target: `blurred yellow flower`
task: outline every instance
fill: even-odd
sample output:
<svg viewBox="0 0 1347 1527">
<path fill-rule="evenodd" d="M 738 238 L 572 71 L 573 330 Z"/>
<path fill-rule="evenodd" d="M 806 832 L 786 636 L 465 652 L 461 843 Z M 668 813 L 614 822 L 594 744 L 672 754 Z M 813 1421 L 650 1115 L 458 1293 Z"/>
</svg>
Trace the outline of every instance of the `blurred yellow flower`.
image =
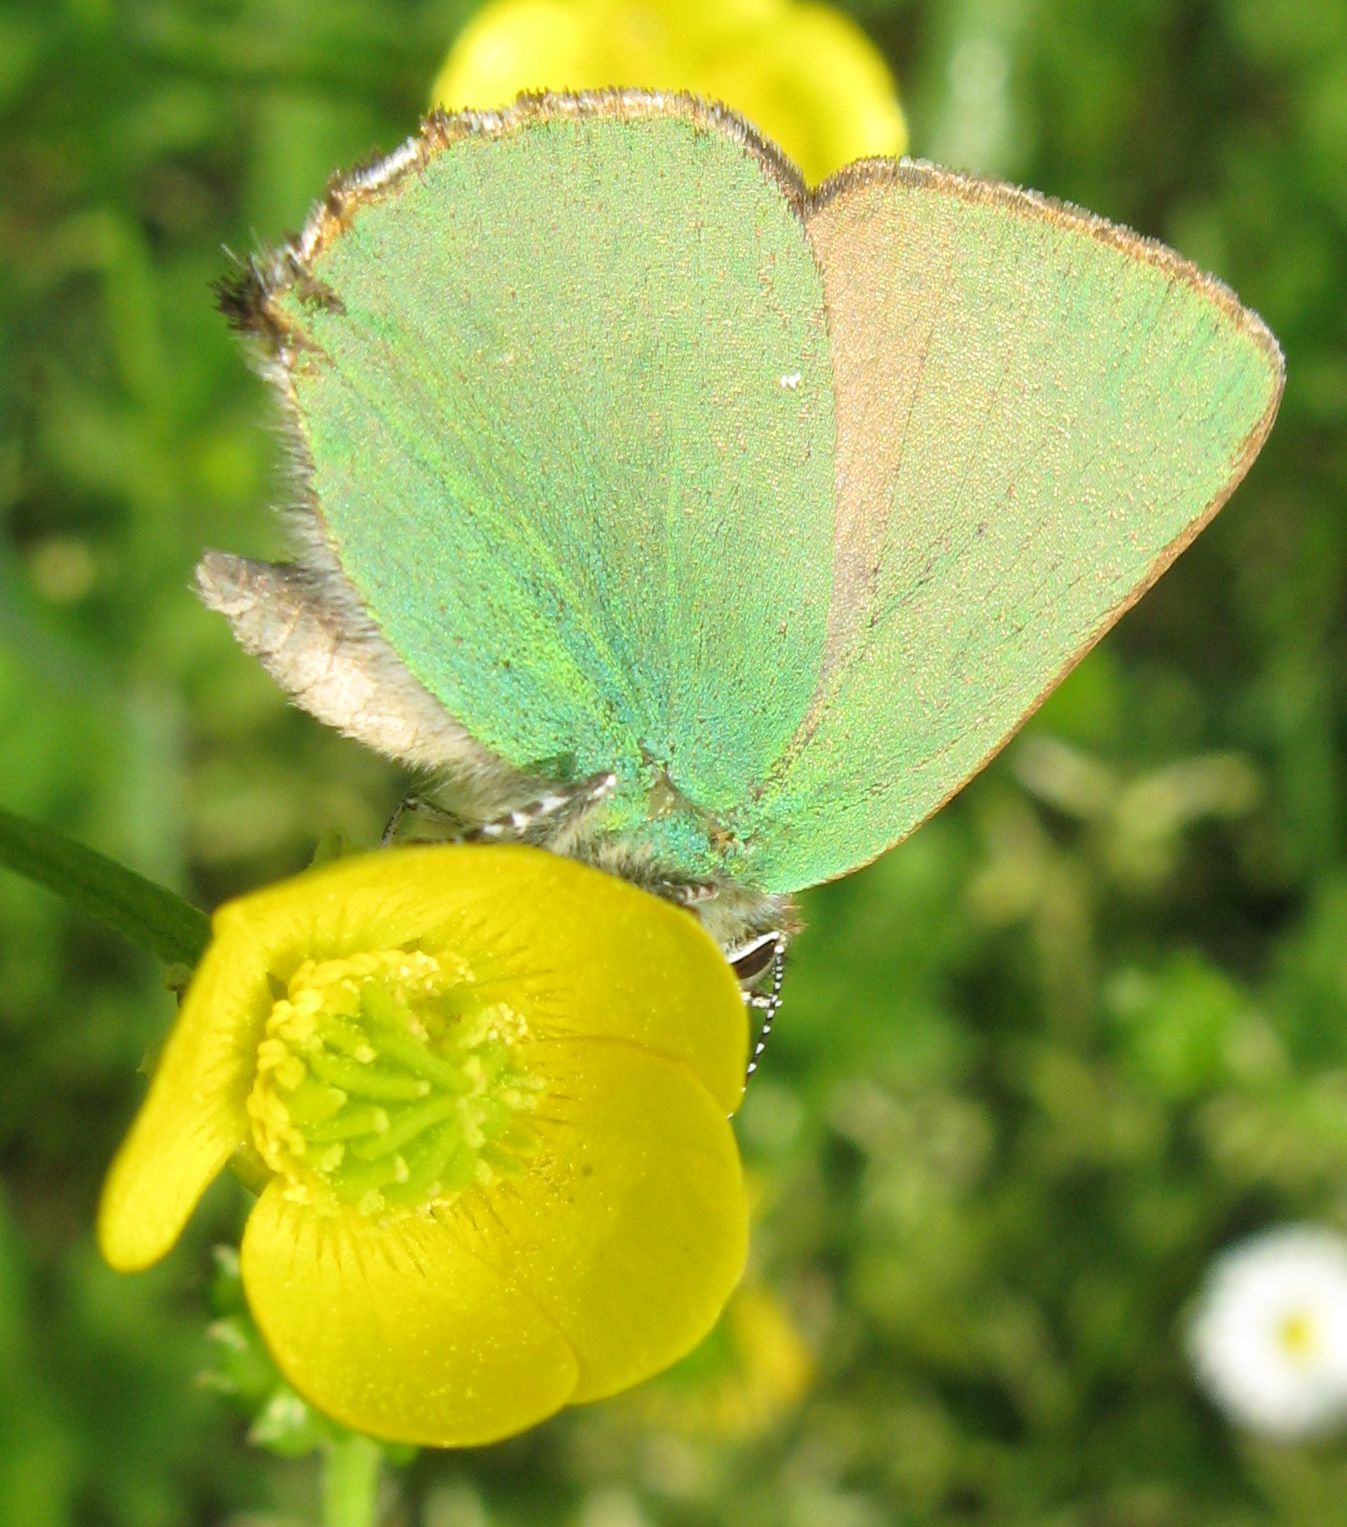
<svg viewBox="0 0 1347 1527">
<path fill-rule="evenodd" d="M 207 1185 L 233 1155 L 260 1191 L 241 1245 L 243 1283 L 255 1318 L 287 1379 L 318 1408 L 353 1428 L 387 1439 L 446 1446 L 486 1442 L 521 1430 L 568 1404 L 612 1395 L 675 1361 L 710 1329 L 742 1271 L 748 1215 L 729 1115 L 739 1102 L 748 1038 L 742 1001 L 729 966 L 693 917 L 600 872 L 528 847 L 440 845 L 348 858 L 222 907 L 144 1105 L 112 1168 L 100 1204 L 99 1245 L 114 1268 L 138 1270 L 166 1253 Z"/>
<path fill-rule="evenodd" d="M 500 107 L 527 89 L 577 90 L 624 86 L 687 91 L 726 103 L 746 118 L 796 162 L 809 184 L 816 184 L 847 162 L 868 155 L 898 155 L 905 150 L 907 134 L 894 80 L 882 58 L 854 21 L 826 6 L 787 0 L 492 0 L 468 23 L 452 49 L 433 89 L 433 102 L 448 109 Z"/>
<path fill-rule="evenodd" d="M 789 1313 L 770 1288 L 749 1282 L 738 1287 L 714 1330 L 675 1366 L 632 1393 L 623 1404 L 646 1425 L 699 1439 L 746 1441 L 766 1433 L 796 1409 L 814 1376 L 811 1354 Z"/>
</svg>

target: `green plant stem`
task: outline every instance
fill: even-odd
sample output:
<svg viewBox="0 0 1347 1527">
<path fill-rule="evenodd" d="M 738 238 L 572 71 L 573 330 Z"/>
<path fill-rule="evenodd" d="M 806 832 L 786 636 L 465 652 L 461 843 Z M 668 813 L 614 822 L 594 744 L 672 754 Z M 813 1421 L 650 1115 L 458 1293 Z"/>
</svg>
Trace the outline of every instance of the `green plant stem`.
<svg viewBox="0 0 1347 1527">
<path fill-rule="evenodd" d="M 326 1444 L 323 1477 L 323 1527 L 375 1527 L 378 1489 L 383 1455 L 382 1445 L 367 1437 L 352 1433 Z"/>
<path fill-rule="evenodd" d="M 128 939 L 170 964 L 194 965 L 206 947 L 211 929 L 207 915 L 164 887 L 51 828 L 26 820 L 0 808 L 0 863 L 63 896 Z"/>
</svg>

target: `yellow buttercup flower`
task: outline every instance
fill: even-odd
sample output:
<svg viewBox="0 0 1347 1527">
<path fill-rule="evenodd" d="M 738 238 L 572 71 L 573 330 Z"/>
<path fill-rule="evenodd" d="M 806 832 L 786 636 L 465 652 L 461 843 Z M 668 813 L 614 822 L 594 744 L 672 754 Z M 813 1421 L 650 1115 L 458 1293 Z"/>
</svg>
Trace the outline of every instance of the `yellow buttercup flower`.
<svg viewBox="0 0 1347 1527">
<path fill-rule="evenodd" d="M 826 6 L 787 0 L 491 0 L 462 31 L 434 86 L 433 101 L 449 109 L 499 107 L 527 89 L 577 90 L 624 86 L 687 91 L 726 103 L 745 117 L 798 164 L 807 182 L 815 184 L 846 163 L 866 155 L 899 155 L 906 148 L 907 134 L 894 80 L 882 58 L 853 20 Z"/>
<path fill-rule="evenodd" d="M 593 869 L 528 847 L 441 845 L 348 858 L 226 905 L 213 918 L 214 939 L 195 975 L 142 1109 L 110 1172 L 99 1211 L 99 1245 L 114 1268 L 138 1270 L 168 1251 L 204 1189 L 230 1158 L 260 1191 L 241 1244 L 242 1279 L 255 1318 L 287 1379 L 319 1409 L 351 1427 L 386 1439 L 445 1446 L 485 1442 L 522 1430 L 565 1405 L 612 1395 L 675 1361 L 709 1330 L 741 1274 L 748 1216 L 729 1118 L 741 1095 L 748 1030 L 737 985 L 722 955 L 692 916 Z"/>
</svg>

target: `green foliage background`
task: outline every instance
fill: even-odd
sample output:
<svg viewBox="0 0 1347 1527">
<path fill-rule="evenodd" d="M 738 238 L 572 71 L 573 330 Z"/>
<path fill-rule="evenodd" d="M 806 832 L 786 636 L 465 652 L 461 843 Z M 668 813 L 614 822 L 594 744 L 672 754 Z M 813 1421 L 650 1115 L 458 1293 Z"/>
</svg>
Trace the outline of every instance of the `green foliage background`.
<svg viewBox="0 0 1347 1527">
<path fill-rule="evenodd" d="M 467 1455 L 425 1455 L 411 1468 L 400 1521 L 448 1524 L 773 1524 L 808 1527 L 937 1522 L 1099 1527 L 1338 1522 L 1347 1485 L 1343 1444 L 1280 1448 L 1239 1438 L 1194 1391 L 1180 1345 L 1184 1310 L 1217 1247 L 1266 1224 L 1301 1218 L 1347 1226 L 1347 877 L 1343 845 L 1344 577 L 1347 572 L 1347 10 L 1315 0 L 1019 0 L 926 4 L 857 0 L 855 11 L 900 72 L 917 154 L 1036 185 L 1163 238 L 1231 282 L 1283 339 L 1290 379 L 1280 424 L 1250 479 L 1221 517 L 995 765 L 918 836 L 862 874 L 810 897 L 776 1041 L 742 1115 L 742 1139 L 762 1189 L 755 1273 L 776 1291 L 815 1353 L 815 1381 L 802 1403 L 757 1437 L 698 1436 L 644 1422 L 640 1399 L 571 1413 L 521 1441 Z M 206 904 L 302 866 L 330 827 L 369 841 L 403 786 L 395 772 L 290 710 L 186 588 L 202 546 L 278 555 L 276 446 L 265 401 L 208 292 L 228 257 L 296 225 L 329 172 L 406 135 L 467 4 L 459 0 L 9 0 L 0 12 L 0 802 L 89 841 Z M 0 875 L 0 1523 L 295 1523 L 311 1519 L 315 1464 L 251 1450 L 226 1403 L 197 1386 L 210 1243 L 236 1228 L 241 1193 L 222 1183 L 168 1265 L 129 1280 L 99 1266 L 89 1232 L 99 1178 L 144 1086 L 136 1066 L 169 1024 L 173 1003 L 151 963 L 18 878 Z"/>
</svg>

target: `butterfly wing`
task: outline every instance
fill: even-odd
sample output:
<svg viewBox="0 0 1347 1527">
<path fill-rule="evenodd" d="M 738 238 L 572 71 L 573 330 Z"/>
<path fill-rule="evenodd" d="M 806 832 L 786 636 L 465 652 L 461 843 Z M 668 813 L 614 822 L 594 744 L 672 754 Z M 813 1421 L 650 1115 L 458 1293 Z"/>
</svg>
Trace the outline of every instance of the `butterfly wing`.
<svg viewBox="0 0 1347 1527">
<path fill-rule="evenodd" d="M 295 428 L 310 507 L 304 588 L 326 623 L 366 625 L 368 641 L 345 651 L 389 650 L 477 745 L 516 767 L 575 777 L 616 769 L 635 826 L 649 822 L 652 789 L 711 813 L 738 803 L 784 750 L 816 685 L 826 633 L 832 546 L 832 388 L 821 276 L 801 223 L 802 187 L 736 119 L 681 98 L 628 93 L 526 101 L 507 113 L 432 119 L 399 156 L 337 185 L 304 231 L 234 303 L 262 339 Z M 214 564 L 206 583 L 247 572 Z M 247 575 L 254 620 L 258 579 Z"/>
<path fill-rule="evenodd" d="M 1160 246 L 1070 207 L 922 165 L 858 164 L 824 189 L 806 221 L 824 278 L 833 354 L 837 432 L 835 548 L 829 625 L 819 683 L 793 739 L 732 819 L 757 884 L 784 893 L 857 868 L 914 829 L 986 762 L 1069 669 L 1151 583 L 1224 502 L 1251 462 L 1274 419 L 1282 382 L 1281 354 L 1267 329 L 1224 288 Z"/>
</svg>

